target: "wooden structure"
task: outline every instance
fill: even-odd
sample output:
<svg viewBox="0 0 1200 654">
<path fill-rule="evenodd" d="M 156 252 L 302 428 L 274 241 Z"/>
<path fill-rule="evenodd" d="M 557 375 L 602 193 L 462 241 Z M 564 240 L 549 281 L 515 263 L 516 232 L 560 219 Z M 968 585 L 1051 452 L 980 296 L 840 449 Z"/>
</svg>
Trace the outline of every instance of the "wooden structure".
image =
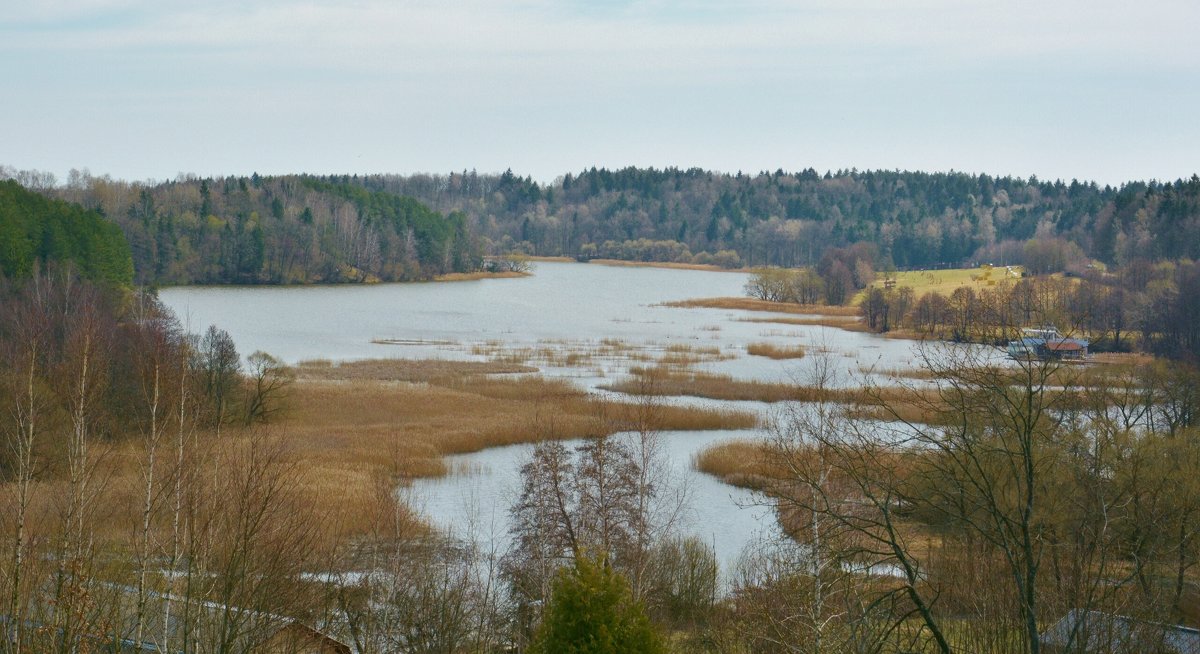
<svg viewBox="0 0 1200 654">
<path fill-rule="evenodd" d="M 1099 611 L 1087 611 L 1075 608 L 1039 636 L 1044 651 L 1052 653 L 1081 652 L 1088 654 L 1200 654 L 1200 629 L 1151 622 Z"/>
<path fill-rule="evenodd" d="M 1021 360 L 1029 360 L 1033 359 L 1048 360 L 1083 361 L 1088 357 L 1089 341 L 1062 336 L 1053 326 L 1035 329 L 1024 329 L 1022 338 L 1009 342 L 1006 349 L 1010 358 Z"/>
</svg>

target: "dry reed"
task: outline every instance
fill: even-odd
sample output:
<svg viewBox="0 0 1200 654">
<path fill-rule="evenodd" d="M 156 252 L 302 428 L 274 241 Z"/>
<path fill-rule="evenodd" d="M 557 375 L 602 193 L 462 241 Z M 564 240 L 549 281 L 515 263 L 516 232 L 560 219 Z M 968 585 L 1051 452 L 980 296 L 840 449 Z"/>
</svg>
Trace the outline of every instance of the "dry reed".
<svg viewBox="0 0 1200 654">
<path fill-rule="evenodd" d="M 806 353 L 804 347 L 799 345 L 791 346 L 781 346 L 770 343 L 752 343 L 747 345 L 747 353 L 754 356 L 761 356 L 777 360 L 792 359 L 798 359 L 804 357 Z"/>
<path fill-rule="evenodd" d="M 717 298 L 700 298 L 663 303 L 659 306 L 679 308 L 705 308 L 726 309 L 808 315 L 839 316 L 852 316 L 856 317 L 860 314 L 857 306 L 800 304 L 784 302 L 773 302 L 751 298 L 737 297 L 719 297 Z"/>
<path fill-rule="evenodd" d="M 732 401 L 757 401 L 770 403 L 788 401 L 837 403 L 851 406 L 857 416 L 883 420 L 900 420 L 929 424 L 938 420 L 936 409 L 936 393 L 930 390 L 917 390 L 901 387 L 854 388 L 824 388 L 802 384 L 735 379 L 730 376 L 693 372 L 680 372 L 662 368 L 633 368 L 631 377 L 601 387 L 607 390 L 635 395 L 689 396 Z"/>
<path fill-rule="evenodd" d="M 587 263 L 618 267 L 643 267 L 717 272 L 745 272 L 744 268 L 725 268 L 712 264 L 700 264 L 680 262 L 651 262 L 629 261 L 613 259 L 598 259 L 590 259 Z"/>
<path fill-rule="evenodd" d="M 694 457 L 692 464 L 695 469 L 718 478 L 725 483 L 750 489 L 763 490 L 768 486 L 770 480 L 781 478 L 784 472 L 771 463 L 769 443 L 763 441 L 735 440 L 715 444 L 706 448 Z"/>
<path fill-rule="evenodd" d="M 433 277 L 434 282 L 442 282 L 471 281 L 485 279 L 501 279 L 526 277 L 532 274 L 528 272 L 512 271 L 486 272 L 487 271 L 474 271 L 476 272 L 458 273 L 449 273 Z"/>
</svg>

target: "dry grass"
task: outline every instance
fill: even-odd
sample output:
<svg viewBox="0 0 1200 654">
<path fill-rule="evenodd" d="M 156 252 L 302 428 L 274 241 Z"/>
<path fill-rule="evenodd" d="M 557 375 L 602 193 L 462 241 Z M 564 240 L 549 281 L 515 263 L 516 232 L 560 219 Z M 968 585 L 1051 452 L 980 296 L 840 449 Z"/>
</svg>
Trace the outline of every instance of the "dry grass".
<svg viewBox="0 0 1200 654">
<path fill-rule="evenodd" d="M 476 375 L 527 373 L 537 372 L 536 368 L 524 365 L 492 361 L 486 362 L 461 361 L 430 359 L 418 360 L 408 359 L 374 359 L 334 364 L 326 360 L 301 361 L 294 369 L 299 380 L 349 381 L 356 380 L 426 382 L 449 378 L 459 378 Z"/>
<path fill-rule="evenodd" d="M 643 424 L 666 430 L 747 429 L 757 425 L 757 416 L 746 412 L 607 401 L 591 396 L 566 382 L 533 375 L 495 376 L 488 372 L 511 372 L 503 364 L 431 361 L 366 361 L 336 366 L 305 365 L 290 393 L 290 411 L 269 430 L 287 443 L 287 455 L 299 471 L 296 491 L 321 505 L 336 497 L 340 512 L 337 532 L 342 536 L 363 532 L 371 525 L 391 489 L 406 479 L 449 474 L 444 456 L 497 446 L 546 439 L 572 439 L 634 429 Z"/>
<path fill-rule="evenodd" d="M 534 346 L 514 347 L 498 341 L 492 341 L 473 345 L 471 351 L 474 355 L 488 357 L 491 361 L 503 364 L 535 364 L 545 366 L 568 368 L 594 368 L 599 362 L 622 363 L 653 363 L 676 367 L 687 367 L 697 363 L 724 360 L 733 356 L 724 353 L 717 347 L 678 343 L 665 346 L 654 344 L 633 344 L 617 339 L 606 338 L 599 341 L 541 341 Z"/>
<path fill-rule="evenodd" d="M 589 260 L 588 264 L 595 264 L 619 267 L 645 267 L 702 271 L 719 272 L 745 272 L 744 268 L 730 269 L 711 264 L 700 264 L 677 262 L 645 262 L 598 258 Z"/>
<path fill-rule="evenodd" d="M 441 282 L 471 281 L 485 279 L 497 279 L 529 277 L 533 273 L 514 271 L 501 271 L 495 272 L 477 271 L 466 273 L 450 273 L 441 275 L 434 277 L 432 281 Z"/>
<path fill-rule="evenodd" d="M 679 308 L 708 308 L 770 312 L 792 314 L 828 316 L 859 316 L 859 308 L 852 306 L 818 305 L 806 305 L 790 303 L 771 302 L 752 298 L 736 297 L 720 297 L 716 298 L 700 298 L 664 303 L 660 306 Z"/>
<path fill-rule="evenodd" d="M 883 420 L 904 420 L 909 422 L 931 424 L 940 420 L 934 408 L 935 393 L 899 387 L 859 388 L 824 388 L 790 383 L 735 379 L 730 376 L 656 368 L 633 368 L 631 377 L 603 386 L 607 390 L 638 395 L 690 396 L 733 401 L 757 401 L 770 403 L 788 401 L 837 403 L 849 406 L 853 417 Z"/>
<path fill-rule="evenodd" d="M 1154 363 L 1156 360 L 1153 355 L 1142 353 L 1129 353 L 1106 352 L 1102 353 L 1094 353 L 1090 355 L 1090 361 L 1093 363 L 1109 365 L 1145 366 Z"/>
<path fill-rule="evenodd" d="M 201 479 L 243 469 L 256 459 L 246 453 L 256 443 L 276 453 L 287 480 L 286 503 L 313 525 L 317 548 L 361 540 L 378 531 L 383 522 L 403 521 L 408 534 L 420 534 L 429 529 L 396 498 L 395 489 L 407 479 L 448 474 L 444 455 L 545 438 L 570 439 L 633 429 L 641 425 L 667 430 L 748 429 L 757 425 L 757 416 L 743 412 L 608 401 L 584 392 L 566 382 L 529 375 L 493 374 L 528 371 L 526 367 L 484 362 L 383 360 L 334 364 L 324 360 L 297 365 L 297 381 L 289 388 L 288 411 L 274 424 L 248 429 L 228 425 L 219 436 L 206 432 L 196 434 L 191 457 Z M 133 436 L 110 443 L 98 442 L 92 452 L 99 462 L 95 475 L 96 539 L 116 547 L 127 547 L 137 529 L 144 485 L 145 440 Z M 29 523 L 49 534 L 55 527 L 66 491 L 61 473 L 49 470 L 38 486 Z M 156 478 L 168 480 L 173 458 L 159 449 Z M 13 486 L 0 484 L 0 507 L 8 507 Z"/>
<path fill-rule="evenodd" d="M 869 330 L 863 321 L 855 314 L 854 316 L 844 315 L 831 315 L 806 318 L 790 318 L 786 317 L 764 318 L 742 318 L 737 320 L 744 322 L 801 326 L 819 326 L 830 327 L 850 331 L 868 332 Z"/>
<path fill-rule="evenodd" d="M 378 378 L 326 379 L 303 378 L 292 390 L 292 412 L 276 427 L 285 431 L 304 459 L 322 461 L 325 467 L 373 468 L 400 477 L 436 476 L 445 473 L 441 455 L 474 451 L 489 447 L 548 438 L 566 439 L 591 436 L 633 428 L 647 411 L 644 405 L 602 401 L 565 382 L 533 376 L 501 377 L 469 373 L 447 376 L 440 362 L 428 363 L 438 374 L 425 375 L 422 386 L 396 382 L 389 366 L 372 367 L 368 361 L 360 363 L 361 369 L 379 372 Z M 655 406 L 649 419 L 655 428 L 690 430 L 754 427 L 757 418 L 747 413 L 696 408 Z M 406 369 L 422 369 L 419 364 Z"/>
<path fill-rule="evenodd" d="M 975 268 L 910 271 L 877 274 L 877 283 L 882 284 L 885 275 L 889 275 L 895 279 L 895 287 L 910 287 L 918 297 L 926 293 L 932 292 L 948 296 L 959 287 L 968 287 L 977 291 L 990 287 L 1014 283 L 1019 279 L 1022 270 L 1021 266 L 1012 266 L 1014 275 L 1010 275 L 1004 267 L 983 266 Z M 860 291 L 859 298 L 864 294 Z"/>
<path fill-rule="evenodd" d="M 777 360 L 794 359 L 803 358 L 806 353 L 804 347 L 799 345 L 791 346 L 780 346 L 770 343 L 752 343 L 747 345 L 747 351 L 750 355 L 766 357 Z"/>
<path fill-rule="evenodd" d="M 750 489 L 761 490 L 766 488 L 770 480 L 783 478 L 783 471 L 772 465 L 769 445 L 766 441 L 736 440 L 713 444 L 696 455 L 692 463 L 695 469 L 718 478 L 725 483 Z"/>
</svg>

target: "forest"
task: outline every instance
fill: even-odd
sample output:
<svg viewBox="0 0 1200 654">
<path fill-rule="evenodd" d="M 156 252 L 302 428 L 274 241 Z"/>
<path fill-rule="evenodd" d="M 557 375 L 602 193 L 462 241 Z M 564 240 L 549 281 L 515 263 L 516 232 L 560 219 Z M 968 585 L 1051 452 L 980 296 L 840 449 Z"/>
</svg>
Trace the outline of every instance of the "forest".
<svg viewBox="0 0 1200 654">
<path fill-rule="evenodd" d="M 1074 180 L 1069 182 L 969 174 L 858 170 L 740 173 L 631 167 L 618 170 L 590 169 L 543 184 L 512 174 L 488 175 L 467 171 L 445 175 L 373 175 L 351 178 L 351 182 L 372 189 L 415 197 L 439 211 L 460 211 L 479 223 L 481 234 L 505 250 L 518 249 L 531 254 L 577 256 L 591 249 L 619 253 L 621 244 L 641 240 L 673 242 L 674 250 L 636 256 L 684 258 L 732 250 L 745 265 L 808 266 L 818 264 L 827 248 L 869 243 L 878 250 L 877 270 L 944 267 L 971 261 L 1018 265 L 1024 263 L 1024 247 L 1030 240 L 1069 244 L 1073 253 L 1109 264 L 1124 264 L 1137 259 L 1200 259 L 1200 177 L 1168 182 L 1131 182 L 1115 187 Z"/>
<path fill-rule="evenodd" d="M 481 244 L 462 214 L 440 215 L 411 198 L 368 191 L 340 180 L 321 180 L 303 176 L 208 179 L 187 178 L 160 184 L 131 183 L 81 174 L 73 175 L 63 187 L 47 186 L 44 174 L 12 170 L 0 175 L 24 181 L 26 186 L 91 210 L 119 227 L 132 251 L 133 281 L 140 285 L 215 284 L 288 284 L 426 280 L 447 273 L 476 271 L 482 266 Z"/>
<path fill-rule="evenodd" d="M 133 263 L 129 246 L 119 229 L 97 213 L 63 201 L 48 199 L 24 188 L 14 181 L 0 181 L 0 276 L 19 278 L 30 276 L 39 265 L 50 261 L 74 264 L 89 278 L 115 285 L 129 285 L 133 278 Z"/>
<path fill-rule="evenodd" d="M 51 174 L 0 167 L 0 177 L 21 180 L 27 187 L 98 211 L 122 228 L 132 248 L 138 283 L 297 283 L 427 279 L 441 274 L 479 269 L 482 255 L 521 254 L 711 264 L 722 266 L 817 266 L 830 249 L 870 246 L 874 270 L 957 267 L 962 264 L 1026 265 L 1040 273 L 1082 269 L 1090 260 L 1120 268 L 1135 263 L 1200 258 L 1200 177 L 1170 182 L 1132 181 L 1119 186 L 969 174 L 843 170 L 728 174 L 696 169 L 655 168 L 591 169 L 543 183 L 511 173 L 481 174 L 471 171 L 449 174 L 240 177 L 202 179 L 187 174 L 166 182 L 125 182 L 75 169 L 61 185 Z"/>
</svg>

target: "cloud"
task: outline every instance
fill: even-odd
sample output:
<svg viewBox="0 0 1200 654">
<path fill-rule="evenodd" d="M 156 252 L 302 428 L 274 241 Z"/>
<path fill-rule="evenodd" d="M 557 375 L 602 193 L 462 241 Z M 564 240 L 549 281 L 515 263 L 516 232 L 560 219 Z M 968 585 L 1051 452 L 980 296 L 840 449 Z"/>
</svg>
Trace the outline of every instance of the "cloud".
<svg viewBox="0 0 1200 654">
<path fill-rule="evenodd" d="M 500 67 L 519 62 L 542 70 L 604 58 L 609 65 L 673 69 L 727 68 L 773 62 L 783 69 L 814 62 L 830 66 L 888 61 L 968 65 L 1005 60 L 1072 59 L 1133 65 L 1196 66 L 1200 61 L 1190 30 L 1200 22 L 1200 3 L 1046 2 L 1019 0 L 1001 3 L 941 0 L 811 0 L 804 2 L 749 1 L 729 7 L 707 2 L 494 2 L 478 0 L 443 2 L 369 0 L 351 3 L 282 1 L 185 3 L 126 0 L 58 0 L 4 19 L 2 25 L 23 25 L 33 12 L 44 21 L 26 30 L 9 30 L 7 50 L 66 49 L 84 51 L 195 49 L 212 53 L 232 52 L 259 60 L 377 68 L 439 61 L 446 65 Z"/>
<path fill-rule="evenodd" d="M 899 166 L 1045 173 L 1100 176 L 1098 161 L 1114 170 L 1107 179 L 1133 177 L 1149 163 L 1171 172 L 1193 157 L 1200 138 L 1191 118 L 1200 106 L 1200 54 L 1191 30 L 1200 22 L 1200 3 L 1153 0 L 1141 3 L 1070 0 L 745 0 L 738 2 L 643 0 L 445 0 L 267 0 L 245 1 L 54 0 L 15 7 L 0 16 L 0 69 L 12 99 L 5 107 L 10 125 L 0 135 L 11 156 L 42 157 L 53 151 L 69 166 L 125 158 L 140 176 L 189 169 L 218 172 L 274 157 L 275 170 L 379 170 L 514 166 L 545 177 L 590 164 L 696 164 L 725 169 L 788 166 Z"/>
</svg>

